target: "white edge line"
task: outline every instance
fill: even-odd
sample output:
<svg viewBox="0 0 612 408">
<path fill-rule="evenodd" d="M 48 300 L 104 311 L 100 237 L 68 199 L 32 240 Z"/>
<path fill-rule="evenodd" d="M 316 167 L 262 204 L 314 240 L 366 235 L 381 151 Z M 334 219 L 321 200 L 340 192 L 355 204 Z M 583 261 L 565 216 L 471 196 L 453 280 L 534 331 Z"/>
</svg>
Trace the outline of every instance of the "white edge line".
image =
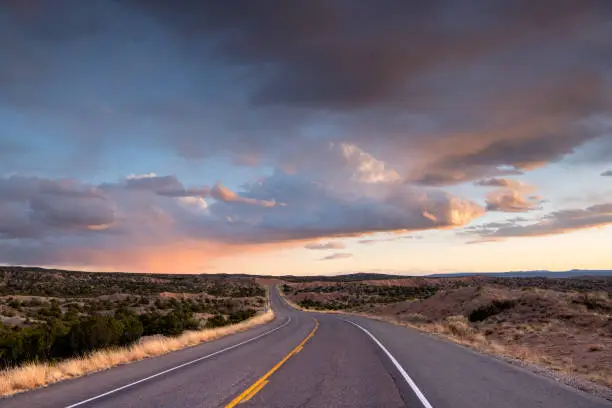
<svg viewBox="0 0 612 408">
<path fill-rule="evenodd" d="M 374 335 L 360 325 L 352 321 L 346 319 L 342 319 L 349 323 L 350 323 L 357 327 L 366 333 L 383 351 L 391 361 L 419 399 L 422 404 L 425 408 L 433 408 L 425 396 L 421 391 L 416 384 L 400 364 L 394 357 L 383 345 Z"/>
<path fill-rule="evenodd" d="M 270 334 L 288 325 L 291 321 L 290 315 L 288 319 L 284 324 L 250 339 L 220 350 L 202 357 L 190 361 L 155 374 L 120 387 L 68 406 L 64 408 L 73 408 L 112 394 L 149 380 L 154 378 L 184 367 L 209 358 L 251 342 Z"/>
</svg>

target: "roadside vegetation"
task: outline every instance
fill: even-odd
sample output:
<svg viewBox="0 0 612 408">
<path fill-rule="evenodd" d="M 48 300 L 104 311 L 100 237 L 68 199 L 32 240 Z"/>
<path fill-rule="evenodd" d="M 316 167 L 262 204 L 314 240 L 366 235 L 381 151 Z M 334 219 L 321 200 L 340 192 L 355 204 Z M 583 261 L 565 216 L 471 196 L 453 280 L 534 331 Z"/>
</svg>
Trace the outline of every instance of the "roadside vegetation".
<svg viewBox="0 0 612 408">
<path fill-rule="evenodd" d="M 533 364 L 564 376 L 575 386 L 582 388 L 581 381 L 585 379 L 605 387 L 612 387 L 612 277 L 550 279 L 546 278 L 508 278 L 462 277 L 458 278 L 413 278 L 357 282 L 289 282 L 283 285 L 283 291 L 290 301 L 303 308 L 358 313 L 397 324 L 406 325 L 441 336 L 472 348 L 518 361 Z"/>
<path fill-rule="evenodd" d="M 60 379 L 159 354 L 201 342 L 272 319 L 273 313 L 263 314 L 266 297 L 265 289 L 256 283 L 253 278 L 203 275 L 163 275 L 73 272 L 9 267 L 0 267 L 0 371 L 0 395 L 31 387 L 20 383 L 46 384 L 56 377 Z M 15 380 L 24 376 L 35 377 L 39 374 L 43 377 L 38 380 Z"/>
</svg>

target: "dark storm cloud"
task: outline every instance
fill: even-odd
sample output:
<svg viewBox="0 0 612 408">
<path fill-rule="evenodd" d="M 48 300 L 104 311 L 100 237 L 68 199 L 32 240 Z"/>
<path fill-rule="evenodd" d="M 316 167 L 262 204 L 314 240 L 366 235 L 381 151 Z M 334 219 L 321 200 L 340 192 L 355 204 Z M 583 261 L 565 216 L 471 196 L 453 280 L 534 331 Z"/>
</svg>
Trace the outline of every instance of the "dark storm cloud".
<svg viewBox="0 0 612 408">
<path fill-rule="evenodd" d="M 265 79 L 254 96 L 256 101 L 264 103 L 348 107 L 374 104 L 401 94 L 408 81 L 431 70 L 463 63 L 501 48 L 519 45 L 530 40 L 553 39 L 578 32 L 586 23 L 605 21 L 607 13 L 612 12 L 612 6 L 607 1 L 544 1 L 535 3 L 530 1 L 392 1 L 378 2 L 343 0 L 335 1 L 316 0 L 307 2 L 282 1 L 184 2 L 179 6 L 172 2 L 158 1 L 136 1 L 146 12 L 150 12 L 187 40 L 206 34 L 213 34 L 219 53 L 235 63 L 252 64 Z"/>
<path fill-rule="evenodd" d="M 375 149 L 397 164 L 406 150 L 421 150 L 428 159 L 420 169 L 409 172 L 408 181 L 436 185 L 452 184 L 481 177 L 533 169 L 572 154 L 577 147 L 602 137 L 600 132 L 582 129 L 576 122 L 611 109 L 609 67 L 612 62 L 609 19 L 612 14 L 612 4 L 604 1 L 487 2 L 443 1 L 427 2 L 394 1 L 379 3 L 347 1 L 284 2 L 283 1 L 193 4 L 188 12 L 162 2 L 153 7 L 147 2 L 142 3 L 146 12 L 151 12 L 183 38 L 192 40 L 202 35 L 214 37 L 216 53 L 230 64 L 248 66 L 251 81 L 250 101 L 257 106 L 305 107 L 315 110 L 330 110 L 347 114 L 372 110 L 365 127 L 358 117 L 350 119 L 334 137 L 347 137 L 359 145 Z M 437 132 L 415 132 L 411 123 L 403 118 L 406 112 L 422 114 L 437 122 Z M 504 172 L 498 170 L 499 165 L 512 167 Z"/>
<path fill-rule="evenodd" d="M 409 182 L 438 186 L 526 171 L 572 155 L 582 145 L 612 146 L 610 134 L 584 124 L 596 116 L 609 114 L 611 106 L 612 4 L 608 1 L 381 1 L 279 1 L 185 2 L 125 0 L 116 2 L 42 1 L 4 3 L 0 8 L 0 38 L 5 64 L 0 65 L 0 99 L 12 107 L 52 110 L 52 119 L 36 113 L 43 126 L 62 127 L 55 138 L 64 145 L 76 146 L 82 158 L 113 153 L 115 146 L 134 141 L 151 148 L 168 147 L 189 159 L 225 155 L 243 163 L 263 163 L 276 167 L 291 164 L 286 152 L 307 148 L 303 160 L 317 167 L 319 154 L 330 142 L 347 141 L 385 161 Z M 155 125 L 143 132 L 140 126 L 149 121 Z M 594 147 L 591 154 L 600 154 L 605 149 Z"/>
<path fill-rule="evenodd" d="M 609 170 L 604 172 L 600 175 L 603 176 L 611 176 L 612 178 L 612 170 Z"/>
</svg>

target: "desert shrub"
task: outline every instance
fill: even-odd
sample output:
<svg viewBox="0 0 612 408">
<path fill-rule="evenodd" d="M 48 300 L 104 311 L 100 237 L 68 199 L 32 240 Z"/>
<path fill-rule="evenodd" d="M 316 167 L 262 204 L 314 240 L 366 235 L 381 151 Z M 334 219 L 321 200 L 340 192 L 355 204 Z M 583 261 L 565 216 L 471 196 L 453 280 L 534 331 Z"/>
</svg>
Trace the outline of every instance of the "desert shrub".
<svg viewBox="0 0 612 408">
<path fill-rule="evenodd" d="M 451 334 L 461 337 L 468 337 L 473 334 L 473 330 L 464 316 L 458 315 L 450 316 L 445 319 L 445 324 Z"/>
<path fill-rule="evenodd" d="M 424 315 L 420 313 L 410 313 L 405 315 L 401 316 L 402 320 L 409 321 L 407 322 L 421 323 L 425 323 L 430 321 L 431 320 Z"/>
<path fill-rule="evenodd" d="M 228 323 L 230 324 L 234 324 L 248 319 L 252 317 L 256 314 L 256 311 L 252 309 L 245 309 L 243 310 L 239 310 L 235 312 L 230 314 L 228 318 Z"/>
<path fill-rule="evenodd" d="M 41 319 L 58 318 L 62 316 L 62 313 L 60 307 L 55 304 L 53 304 L 53 305 L 49 307 L 45 307 L 41 308 L 38 312 L 38 317 Z"/>
<path fill-rule="evenodd" d="M 578 298 L 573 300 L 573 303 L 577 304 L 581 304 L 585 306 L 589 310 L 594 310 L 611 311 L 612 309 L 608 303 L 603 297 L 596 294 L 582 293 Z"/>
<path fill-rule="evenodd" d="M 194 330 L 199 328 L 199 322 L 193 318 L 193 313 L 181 310 L 176 310 L 164 315 L 162 315 L 156 312 L 145 314 L 138 316 L 143 327 L 143 333 L 146 335 L 162 334 L 163 335 L 174 336 L 179 334 L 186 330 Z"/>
<path fill-rule="evenodd" d="M 219 327 L 223 326 L 227 324 L 227 321 L 224 316 L 220 314 L 217 314 L 207 320 L 206 327 L 209 328 Z"/>
<path fill-rule="evenodd" d="M 500 313 L 503 311 L 514 307 L 516 302 L 513 300 L 494 300 L 489 303 L 480 306 L 472 310 L 468 315 L 468 320 L 471 322 L 477 322 L 482 321 L 492 316 Z"/>
<path fill-rule="evenodd" d="M 124 345 L 129 344 L 139 339 L 142 335 L 144 331 L 144 328 L 142 323 L 136 314 L 128 309 L 122 308 L 115 311 L 115 318 L 121 322 L 123 326 L 123 332 L 120 339 L 120 344 Z"/>
<path fill-rule="evenodd" d="M 18 311 L 21 311 L 22 309 L 22 305 L 20 301 L 11 298 L 8 302 L 7 304 L 12 308 Z"/>
<path fill-rule="evenodd" d="M 29 327 L 22 328 L 2 326 L 0 328 L 0 367 L 6 367 L 13 366 L 27 361 L 38 360 L 46 360 L 62 353 L 64 351 L 59 346 L 59 340 L 64 339 L 68 331 L 68 327 L 60 321 L 51 321 L 50 323 Z"/>
<path fill-rule="evenodd" d="M 298 305 L 304 308 L 309 308 L 320 309 L 324 308 L 324 304 L 321 302 L 311 299 L 307 298 L 298 302 Z"/>
<path fill-rule="evenodd" d="M 36 298 L 34 298 L 32 299 L 23 303 L 26 305 L 32 307 L 37 307 L 42 305 L 43 303 L 40 299 Z"/>
<path fill-rule="evenodd" d="M 72 327 L 69 333 L 69 346 L 73 354 L 86 352 L 105 347 L 120 345 L 124 329 L 123 323 L 111 316 L 93 316 L 82 322 L 78 323 Z"/>
</svg>

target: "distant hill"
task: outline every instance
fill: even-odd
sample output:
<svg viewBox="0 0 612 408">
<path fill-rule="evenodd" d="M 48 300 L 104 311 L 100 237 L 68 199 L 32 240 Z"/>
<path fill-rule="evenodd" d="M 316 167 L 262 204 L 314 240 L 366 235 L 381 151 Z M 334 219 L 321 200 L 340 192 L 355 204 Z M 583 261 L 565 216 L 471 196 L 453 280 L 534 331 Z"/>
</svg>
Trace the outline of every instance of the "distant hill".
<svg viewBox="0 0 612 408">
<path fill-rule="evenodd" d="M 292 282 L 306 282 L 310 281 L 333 282 L 345 282 L 371 280 L 380 280 L 408 278 L 409 276 L 375 273 L 353 273 L 355 274 L 350 274 L 330 276 L 318 275 L 300 276 L 288 275 L 280 276 L 281 279 Z"/>
<path fill-rule="evenodd" d="M 268 278 L 273 277 L 285 280 L 291 282 L 307 282 L 311 281 L 332 282 L 345 282 L 375 280 L 383 280 L 422 277 L 442 278 L 447 277 L 471 277 L 475 276 L 511 278 L 520 277 L 530 278 L 537 277 L 557 278 L 594 277 L 612 277 L 612 270 L 575 270 L 556 272 L 546 270 L 524 271 L 496 272 L 488 273 L 484 272 L 480 273 L 450 273 L 423 275 L 406 275 L 364 272 L 331 276 L 321 275 L 298 276 L 292 275 L 275 276 L 267 275 L 254 275 L 238 273 L 232 274 L 225 273 L 199 274 L 211 278 L 215 277 L 222 278 Z M 22 271 L 56 273 L 68 273 L 84 275 L 106 273 L 104 272 L 86 272 L 43 268 L 39 267 L 7 266 L 0 265 L 0 272 L 17 272 Z M 193 274 L 162 274 L 113 272 L 111 273 L 116 275 L 137 276 L 154 276 L 158 277 L 167 275 L 175 278 L 181 276 L 185 277 L 194 276 Z"/>
<path fill-rule="evenodd" d="M 544 270 L 538 270 L 534 271 L 517 271 L 494 273 L 459 273 L 437 274 L 426 275 L 429 277 L 455 277 L 478 276 L 507 277 L 539 277 L 562 278 L 566 278 L 590 276 L 595 277 L 612 276 L 612 270 L 575 270 L 556 272 Z"/>
<path fill-rule="evenodd" d="M 537 271 L 518 271 L 491 273 L 456 273 L 421 275 L 404 275 L 373 273 L 359 273 L 330 276 L 319 276 L 315 275 L 307 276 L 298 276 L 290 275 L 280 276 L 279 278 L 292 282 L 307 282 L 311 281 L 330 282 L 345 282 L 375 280 L 400 279 L 404 278 L 421 277 L 443 278 L 446 277 L 470 277 L 475 276 L 513 278 L 519 277 L 530 278 L 537 277 L 556 278 L 595 277 L 612 277 L 612 270 L 576 270 L 556 272 L 543 270 Z"/>
</svg>

